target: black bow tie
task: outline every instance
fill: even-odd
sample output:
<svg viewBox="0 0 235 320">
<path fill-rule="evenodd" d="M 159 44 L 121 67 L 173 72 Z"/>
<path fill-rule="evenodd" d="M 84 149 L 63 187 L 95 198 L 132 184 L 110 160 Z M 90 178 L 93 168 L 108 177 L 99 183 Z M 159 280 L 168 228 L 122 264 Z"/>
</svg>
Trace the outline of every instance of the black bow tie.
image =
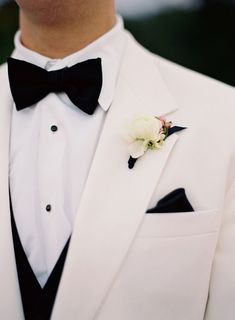
<svg viewBox="0 0 235 320">
<path fill-rule="evenodd" d="M 102 75 L 101 60 L 100 58 L 88 60 L 77 64 L 71 67 L 49 72 L 41 68 L 27 62 L 10 58 L 8 58 L 8 72 L 11 92 L 18 111 L 33 105 L 52 92 L 56 93 L 65 92 L 73 103 L 80 109 L 89 115 L 93 114 L 98 104 L 98 100 L 102 86 Z"/>
</svg>

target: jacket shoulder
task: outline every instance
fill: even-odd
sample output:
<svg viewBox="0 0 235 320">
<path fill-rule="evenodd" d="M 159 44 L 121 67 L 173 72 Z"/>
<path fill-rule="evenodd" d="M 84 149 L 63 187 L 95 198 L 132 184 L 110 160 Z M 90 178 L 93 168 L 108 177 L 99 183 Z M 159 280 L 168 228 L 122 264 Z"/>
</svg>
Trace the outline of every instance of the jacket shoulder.
<svg viewBox="0 0 235 320">
<path fill-rule="evenodd" d="M 170 75 L 171 75 L 172 81 L 173 81 L 180 78 L 183 83 L 189 82 L 190 85 L 192 83 L 199 86 L 200 88 L 200 85 L 218 90 L 225 93 L 231 92 L 233 93 L 235 92 L 234 87 L 225 83 L 198 72 L 187 68 L 178 64 L 168 60 L 158 55 L 154 54 L 152 54 L 155 58 L 157 64 L 161 71 L 165 76 L 166 77 Z M 197 86 L 196 85 L 195 90 L 197 90 Z"/>
<path fill-rule="evenodd" d="M 175 87 L 179 90 L 186 89 L 190 88 L 190 94 L 197 94 L 199 98 L 201 97 L 205 98 L 205 94 L 203 94 L 207 89 L 207 99 L 210 93 L 215 91 L 219 94 L 226 95 L 234 95 L 235 91 L 234 87 L 214 79 L 210 77 L 200 73 L 187 68 L 176 63 L 166 59 L 156 54 L 151 52 L 136 41 L 134 37 L 128 32 L 129 40 L 129 44 L 132 48 L 133 52 L 133 56 L 136 54 L 139 60 L 139 64 L 143 64 L 151 60 L 153 61 L 152 68 L 153 73 L 157 68 L 160 72 L 163 79 L 167 85 Z M 155 64 L 156 69 L 153 68 Z"/>
<path fill-rule="evenodd" d="M 1 65 L 0 66 L 0 82 L 1 84 L 3 80 L 4 82 L 7 76 L 7 64 L 5 63 Z"/>
<path fill-rule="evenodd" d="M 7 63 L 3 63 L 5 64 L 1 64 L 0 67 L 0 75 L 4 72 L 6 71 L 7 67 Z"/>
<path fill-rule="evenodd" d="M 157 55 L 153 55 L 154 59 L 163 79 L 167 86 L 173 97 L 183 109 L 191 110 L 193 108 L 200 112 L 213 115 L 217 114 L 220 118 L 224 116 L 231 117 L 235 117 L 235 88 L 229 85 L 184 67 L 161 57 Z"/>
</svg>

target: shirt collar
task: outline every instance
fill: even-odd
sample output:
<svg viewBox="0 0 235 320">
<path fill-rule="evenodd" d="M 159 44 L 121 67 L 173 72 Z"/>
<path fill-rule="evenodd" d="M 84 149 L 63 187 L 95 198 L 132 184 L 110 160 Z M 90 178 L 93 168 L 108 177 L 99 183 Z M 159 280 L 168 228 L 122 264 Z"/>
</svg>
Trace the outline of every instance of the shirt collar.
<svg viewBox="0 0 235 320">
<path fill-rule="evenodd" d="M 103 81 L 102 88 L 99 99 L 99 105 L 104 109 L 102 110 L 107 111 L 113 101 L 120 65 L 125 42 L 123 21 L 121 17 L 117 15 L 116 24 L 112 29 L 102 36 L 84 48 L 62 59 L 52 59 L 42 55 L 25 47 L 21 42 L 21 32 L 19 31 L 16 33 L 14 41 L 15 45 L 15 49 L 12 55 L 13 58 L 26 61 L 49 71 L 60 69 L 66 67 L 70 67 L 79 62 L 100 57 L 102 61 L 102 65 Z"/>
</svg>

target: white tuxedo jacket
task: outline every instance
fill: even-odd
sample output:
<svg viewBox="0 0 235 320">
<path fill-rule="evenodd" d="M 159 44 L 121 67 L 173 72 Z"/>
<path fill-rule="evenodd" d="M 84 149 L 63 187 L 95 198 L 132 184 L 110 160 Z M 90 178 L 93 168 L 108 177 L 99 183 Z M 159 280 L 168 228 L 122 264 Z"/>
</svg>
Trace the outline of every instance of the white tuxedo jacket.
<svg viewBox="0 0 235 320">
<path fill-rule="evenodd" d="M 114 102 L 108 113 L 78 211 L 74 230 L 51 320 L 219 320 L 235 320 L 235 163 L 234 159 L 235 143 L 234 121 L 235 117 L 235 90 L 231 87 L 176 65 L 146 51 L 127 33 L 127 41 Z M 0 320 L 24 320 L 15 262 L 11 229 L 8 190 L 9 140 L 13 103 L 8 85 L 7 69 L 5 64 L 0 70 L 0 287 Z M 169 137 L 161 151 L 148 151 L 136 164 L 133 170 L 128 169 L 128 157 L 127 146 L 121 135 L 126 118 L 137 114 L 165 116 L 176 125 L 189 127 L 188 129 Z M 178 187 L 184 187 L 195 212 L 163 214 L 145 214 L 147 209 L 154 206 L 160 198 Z"/>
</svg>

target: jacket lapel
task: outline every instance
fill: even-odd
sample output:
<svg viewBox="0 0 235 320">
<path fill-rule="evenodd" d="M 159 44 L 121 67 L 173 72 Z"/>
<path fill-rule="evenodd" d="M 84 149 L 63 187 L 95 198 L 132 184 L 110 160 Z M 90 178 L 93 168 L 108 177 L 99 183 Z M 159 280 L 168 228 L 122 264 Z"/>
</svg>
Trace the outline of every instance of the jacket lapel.
<svg viewBox="0 0 235 320">
<path fill-rule="evenodd" d="M 160 116 L 174 111 L 176 107 L 158 71 L 155 59 L 126 35 L 127 41 L 118 83 L 115 99 L 108 113 L 81 201 L 79 207 L 65 267 L 53 312 L 52 319 L 72 319 L 78 317 L 83 320 L 90 320 L 95 318 L 113 283 L 117 274 L 120 269 L 146 211 L 151 197 L 157 185 L 168 158 L 178 138 L 176 134 L 169 137 L 163 149 L 159 151 L 147 152 L 136 164 L 133 170 L 128 169 L 127 160 L 128 162 L 127 144 L 122 140 L 121 133 L 125 119 L 139 113 Z"/>
<path fill-rule="evenodd" d="M 21 298 L 19 289 L 17 273 L 13 246 L 11 226 L 10 218 L 9 199 L 8 171 L 9 165 L 9 151 L 10 133 L 11 113 L 13 104 L 8 86 L 7 71 L 2 69 L 0 76 L 0 81 L 1 85 L 0 92 L 0 154 L 1 152 L 0 161 L 0 215 L 1 219 L 0 224 L 0 284 L 2 289 L 0 291 L 0 319 L 24 319 L 21 303 Z"/>
</svg>

